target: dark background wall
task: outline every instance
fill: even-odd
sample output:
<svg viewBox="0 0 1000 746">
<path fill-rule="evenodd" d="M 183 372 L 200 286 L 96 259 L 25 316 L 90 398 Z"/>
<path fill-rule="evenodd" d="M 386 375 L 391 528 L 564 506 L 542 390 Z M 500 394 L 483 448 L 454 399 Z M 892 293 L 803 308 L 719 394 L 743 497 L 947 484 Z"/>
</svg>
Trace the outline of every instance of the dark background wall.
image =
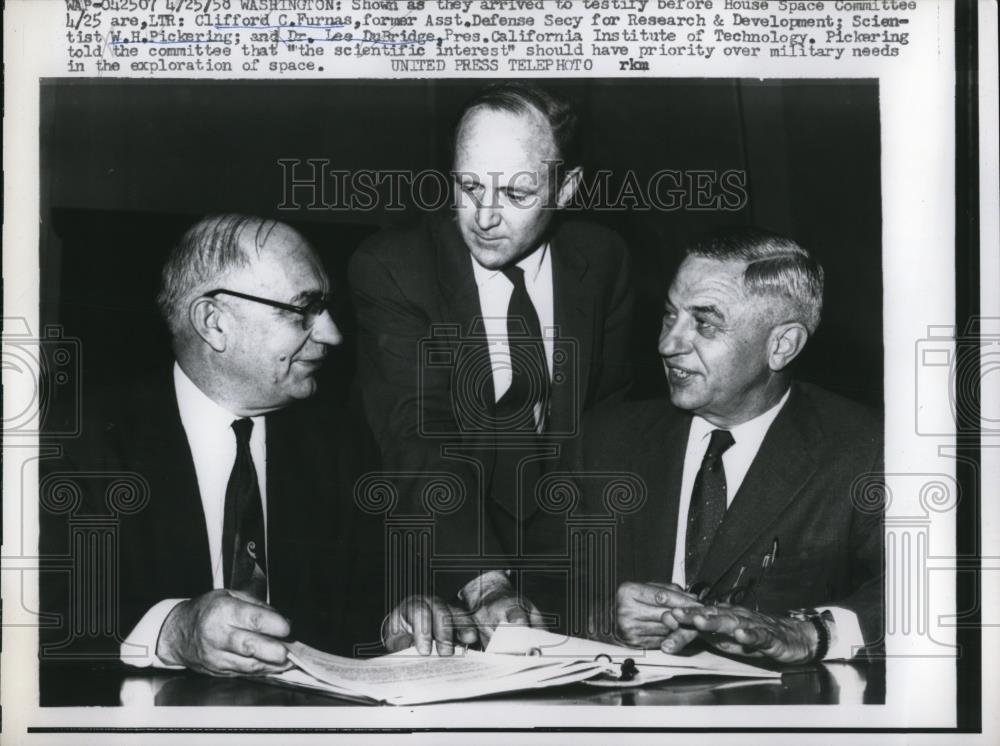
<svg viewBox="0 0 1000 746">
<path fill-rule="evenodd" d="M 112 385 L 170 363 L 168 339 L 154 307 L 160 264 L 173 242 L 200 215 L 227 210 L 277 217 L 301 229 L 323 255 L 335 284 L 343 282 L 347 258 L 360 241 L 379 227 L 413 218 L 416 211 L 303 209 L 281 210 L 285 176 L 278 159 L 326 158 L 336 169 L 423 169 L 448 165 L 448 134 L 462 104 L 484 81 L 385 81 L 300 83 L 51 81 L 41 86 L 42 318 L 82 340 L 85 386 Z M 638 304 L 634 350 L 638 397 L 657 395 L 664 385 L 655 349 L 663 297 L 685 236 L 724 225 L 752 223 L 789 235 L 813 250 L 827 269 L 825 320 L 800 365 L 800 376 L 876 406 L 882 402 L 882 301 L 878 91 L 871 81 L 621 80 L 551 81 L 551 85 L 577 100 L 583 115 L 588 168 L 611 170 L 610 191 L 615 193 L 631 169 L 641 185 L 660 169 L 746 172 L 748 201 L 741 209 L 588 211 L 588 218 L 610 225 L 626 237 L 633 253 Z M 353 347 L 347 343 L 325 373 L 333 390 L 346 397 L 353 368 Z M 350 308 L 344 307 L 340 321 L 351 334 Z"/>
</svg>

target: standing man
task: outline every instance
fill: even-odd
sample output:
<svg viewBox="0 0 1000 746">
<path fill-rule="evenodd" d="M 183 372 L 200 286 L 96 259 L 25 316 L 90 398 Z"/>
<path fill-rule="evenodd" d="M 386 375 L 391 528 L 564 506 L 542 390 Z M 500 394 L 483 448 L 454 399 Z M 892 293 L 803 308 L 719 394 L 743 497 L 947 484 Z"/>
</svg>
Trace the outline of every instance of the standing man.
<svg viewBox="0 0 1000 746">
<path fill-rule="evenodd" d="M 434 593 L 450 599 L 462 587 L 461 600 L 475 615 L 484 640 L 498 620 L 527 620 L 531 608 L 519 608 L 514 588 L 497 566 L 530 553 L 522 538 L 535 513 L 534 483 L 567 438 L 576 435 L 580 414 L 598 402 L 621 395 L 628 384 L 627 344 L 631 309 L 627 250 L 618 236 L 598 226 L 560 219 L 559 211 L 570 203 L 581 179 L 576 115 L 565 101 L 527 84 L 503 84 L 485 89 L 467 105 L 454 133 L 454 211 L 430 216 L 412 229 L 382 233 L 360 247 L 351 261 L 350 278 L 360 323 L 360 376 L 368 418 L 382 451 L 384 468 L 399 475 L 444 471 L 461 479 L 465 500 L 454 512 L 436 515 L 434 556 L 465 564 L 461 571 L 436 575 Z M 401 512 L 424 512 L 417 492 L 400 477 Z M 423 599 L 419 613 L 437 617 L 443 608 L 441 600 Z"/>
<path fill-rule="evenodd" d="M 88 421 L 65 476 L 105 473 L 133 474 L 148 488 L 147 503 L 121 517 L 117 529 L 118 574 L 94 579 L 108 596 L 99 603 L 112 611 L 111 633 L 58 644 L 50 633 L 43 657 L 77 649 L 137 666 L 182 667 L 214 675 L 263 674 L 287 668 L 284 638 L 345 651 L 373 636 L 378 614 L 365 618 L 366 578 L 351 568 L 367 537 L 351 508 L 348 439 L 337 435 L 337 422 L 309 399 L 317 390 L 316 375 L 330 347 L 341 343 L 340 333 L 329 313 L 329 282 L 320 261 L 301 235 L 287 225 L 255 217 L 223 215 L 202 219 L 187 232 L 166 261 L 158 302 L 171 332 L 175 364 L 158 377 L 106 401 L 99 416 Z M 75 619 L 80 592 L 54 580 L 42 582 L 50 608 Z M 67 527 L 47 510 L 43 484 L 43 546 L 50 555 L 66 554 Z M 101 496 L 84 493 L 86 515 L 105 512 Z"/>
<path fill-rule="evenodd" d="M 628 471 L 642 479 L 648 495 L 640 508 L 617 518 L 613 572 L 616 599 L 591 617 L 591 633 L 613 632 L 618 642 L 675 653 L 698 637 L 726 652 L 767 657 L 786 664 L 850 656 L 879 644 L 883 635 L 883 532 L 879 490 L 882 478 L 882 427 L 880 418 L 856 403 L 793 380 L 791 367 L 820 323 L 824 272 L 811 255 L 794 241 L 754 229 L 733 229 L 691 245 L 668 292 L 659 347 L 670 388 L 670 401 L 646 402 L 610 409 L 588 421 L 575 471 Z M 607 514 L 599 494 L 587 492 L 587 480 L 582 480 L 584 514 Z"/>
</svg>

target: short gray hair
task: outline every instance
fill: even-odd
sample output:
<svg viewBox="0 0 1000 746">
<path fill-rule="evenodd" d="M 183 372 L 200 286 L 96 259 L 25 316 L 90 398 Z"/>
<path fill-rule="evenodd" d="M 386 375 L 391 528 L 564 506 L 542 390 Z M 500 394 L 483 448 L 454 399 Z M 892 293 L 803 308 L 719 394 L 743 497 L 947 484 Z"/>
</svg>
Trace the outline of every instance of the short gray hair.
<svg viewBox="0 0 1000 746">
<path fill-rule="evenodd" d="M 271 232 L 279 224 L 273 220 L 238 214 L 222 214 L 203 218 L 190 228 L 171 251 L 162 270 L 161 288 L 157 298 L 157 304 L 172 334 L 176 337 L 184 328 L 190 303 L 200 293 L 206 292 L 211 284 L 230 271 L 248 265 L 251 259 L 240 245 L 241 235 L 246 231 L 254 231 L 254 245 L 258 254 Z"/>
<path fill-rule="evenodd" d="M 779 297 L 787 302 L 794 315 L 793 320 L 801 322 L 812 335 L 820 323 L 823 302 L 824 270 L 810 252 L 793 240 L 755 227 L 739 227 L 726 229 L 695 240 L 686 247 L 686 255 L 708 258 L 720 261 L 746 261 L 747 265 L 743 277 L 744 286 L 749 295 Z"/>
</svg>

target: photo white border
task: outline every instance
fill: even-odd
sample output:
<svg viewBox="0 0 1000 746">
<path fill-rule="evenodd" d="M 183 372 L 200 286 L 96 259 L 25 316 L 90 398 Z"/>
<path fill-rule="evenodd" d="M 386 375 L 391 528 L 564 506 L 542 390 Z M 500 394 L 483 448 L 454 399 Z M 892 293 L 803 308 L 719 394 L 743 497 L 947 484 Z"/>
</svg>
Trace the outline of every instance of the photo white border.
<svg viewBox="0 0 1000 746">
<path fill-rule="evenodd" d="M 797 728 L 948 728 L 954 725 L 954 666 L 932 658 L 889 661 L 886 705 L 819 707 L 723 707 L 618 708 L 581 706 L 504 708 L 481 702 L 406 708 L 163 708 L 156 710 L 89 708 L 37 708 L 37 632 L 23 608 L 37 609 L 37 585 L 30 570 L 37 561 L 37 465 L 27 456 L 38 441 L 6 438 L 4 455 L 3 648 L 1 682 L 4 734 L 22 734 L 26 726 L 289 728 L 530 728 L 534 727 L 667 728 L 766 727 Z M 903 64 L 849 61 L 835 67 L 808 60 L 776 65 L 772 61 L 672 64 L 649 74 L 662 77 L 879 78 L 882 134 L 883 248 L 886 421 L 886 471 L 890 474 L 939 473 L 954 476 L 954 460 L 937 453 L 942 440 L 918 436 L 914 427 L 917 376 L 915 347 L 931 326 L 954 325 L 955 220 L 954 209 L 954 34 L 951 2 L 922 2 L 910 32 L 922 47 Z M 4 241 L 4 317 L 23 317 L 33 331 L 38 329 L 39 79 L 65 76 L 61 42 L 52 43 L 63 19 L 61 0 L 8 0 L 5 16 Z M 983 205 L 982 314 L 1000 318 L 995 294 L 989 295 L 986 278 L 999 277 L 996 243 L 996 189 L 984 188 L 980 195 Z M 946 644 L 954 640 L 954 630 L 937 626 L 936 613 L 948 613 L 955 605 L 955 582 L 942 581 L 938 572 L 928 604 L 936 638 Z M 984 555 L 997 555 L 997 484 L 984 479 L 981 500 Z M 955 528 L 954 511 L 936 514 L 930 526 L 931 554 L 941 558 L 955 557 Z M 889 515 L 918 515 L 919 498 L 905 478 L 889 478 L 888 486 L 894 497 Z M 996 7 L 986 0 L 980 4 L 981 51 L 996 50 Z M 983 623 L 998 619 L 997 573 L 983 573 Z M 996 143 L 982 127 L 981 174 L 997 174 Z M 995 726 L 997 716 L 986 696 L 995 689 L 996 674 L 984 665 L 983 719 Z M 425 733 L 430 741 L 476 738 L 485 742 L 509 741 L 505 734 Z M 888 639 L 889 656 L 919 652 L 920 640 L 900 635 Z M 998 651 L 996 627 L 983 628 L 984 664 Z M 996 134 L 995 67 L 988 65 L 993 77 L 982 110 L 990 109 Z M 997 473 L 997 451 L 983 448 L 983 474 Z M 949 406 L 948 390 L 919 404 L 942 411 Z M 74 742 L 72 735 L 41 734 L 31 741 Z M 774 734 L 768 740 L 801 743 L 802 735 Z M 716 734 L 712 742 L 741 741 L 745 736 Z M 828 742 L 860 736 L 824 734 L 817 739 Z M 704 735 L 675 733 L 670 738 L 704 740 Z M 351 77 L 349 69 L 326 72 L 327 77 Z M 995 400 L 996 392 L 984 392 L 984 409 Z M 184 740 L 198 743 L 202 737 L 192 733 Z M 259 740 L 239 735 L 241 743 Z M 574 733 L 571 740 L 590 740 Z M 914 734 L 907 741 L 925 740 Z"/>
</svg>

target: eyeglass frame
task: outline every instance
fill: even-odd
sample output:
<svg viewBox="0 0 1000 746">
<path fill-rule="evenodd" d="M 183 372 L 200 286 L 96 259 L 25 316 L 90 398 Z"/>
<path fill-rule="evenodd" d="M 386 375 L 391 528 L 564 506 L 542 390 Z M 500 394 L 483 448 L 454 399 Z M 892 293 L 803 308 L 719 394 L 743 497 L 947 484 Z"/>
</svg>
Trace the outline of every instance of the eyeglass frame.
<svg viewBox="0 0 1000 746">
<path fill-rule="evenodd" d="M 203 297 L 214 298 L 218 295 L 223 294 L 247 300 L 297 314 L 302 317 L 302 327 L 304 331 L 310 331 L 314 326 L 316 321 L 324 312 L 332 314 L 332 295 L 326 294 L 317 299 L 303 306 L 299 306 L 223 288 L 217 288 L 202 294 Z M 311 323 L 306 323 L 311 314 L 313 317 Z M 316 308 L 320 309 L 317 313 Z"/>
</svg>

